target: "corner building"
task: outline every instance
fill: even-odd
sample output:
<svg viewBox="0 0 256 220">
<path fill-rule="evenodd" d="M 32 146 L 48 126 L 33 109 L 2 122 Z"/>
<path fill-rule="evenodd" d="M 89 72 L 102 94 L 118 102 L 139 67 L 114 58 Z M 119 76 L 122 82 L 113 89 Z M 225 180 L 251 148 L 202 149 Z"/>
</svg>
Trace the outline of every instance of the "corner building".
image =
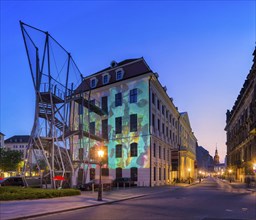
<svg viewBox="0 0 256 220">
<path fill-rule="evenodd" d="M 90 91 L 90 102 L 95 103 L 95 100 L 99 100 L 101 108 L 108 113 L 101 118 L 91 115 L 88 123 L 88 118 L 83 118 L 85 124 L 89 124 L 90 133 L 100 135 L 108 140 L 103 144 L 107 147 L 107 162 L 104 168 L 108 172 L 102 172 L 110 176 L 114 179 L 118 177 L 130 177 L 136 182 L 138 186 L 147 186 L 164 185 L 169 183 L 179 174 L 172 167 L 171 152 L 178 149 L 181 139 L 179 136 L 182 132 L 182 126 L 179 122 L 180 114 L 169 97 L 166 92 L 166 87 L 163 87 L 158 80 L 158 74 L 152 71 L 143 58 L 125 60 L 119 63 L 112 61 L 110 67 L 96 73 L 85 78 L 82 83 L 76 90 L 80 92 Z M 97 141 L 90 141 L 90 147 L 99 146 L 104 143 Z M 196 138 L 193 136 L 190 148 L 196 148 Z M 194 168 L 189 175 L 193 176 Z M 74 110 L 79 114 L 79 109 Z M 190 125 L 185 125 L 191 129 Z M 193 135 L 192 131 L 189 135 Z M 77 144 L 80 141 L 76 140 Z"/>
</svg>

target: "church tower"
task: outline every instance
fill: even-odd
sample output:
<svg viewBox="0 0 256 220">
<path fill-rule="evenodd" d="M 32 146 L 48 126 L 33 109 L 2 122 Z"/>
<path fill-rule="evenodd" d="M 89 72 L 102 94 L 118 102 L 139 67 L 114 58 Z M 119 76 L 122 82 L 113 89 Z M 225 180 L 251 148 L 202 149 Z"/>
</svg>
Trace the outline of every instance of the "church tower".
<svg viewBox="0 0 256 220">
<path fill-rule="evenodd" d="M 219 157 L 217 147 L 216 147 L 214 159 L 214 163 L 215 165 L 221 163 L 219 161 Z"/>
</svg>

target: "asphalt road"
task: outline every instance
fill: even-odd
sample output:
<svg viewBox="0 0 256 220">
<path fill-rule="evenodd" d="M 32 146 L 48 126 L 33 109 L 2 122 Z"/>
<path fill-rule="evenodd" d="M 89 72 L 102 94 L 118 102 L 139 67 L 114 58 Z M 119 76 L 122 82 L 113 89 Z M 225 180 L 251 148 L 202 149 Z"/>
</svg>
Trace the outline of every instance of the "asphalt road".
<svg viewBox="0 0 256 220">
<path fill-rule="evenodd" d="M 123 220 L 121 219 L 130 220 L 149 220 L 157 219 L 161 220 L 166 219 L 178 219 L 191 220 L 195 219 L 200 220 L 218 220 L 222 219 L 229 220 L 247 219 L 256 220 L 256 195 L 246 193 L 230 192 L 227 187 L 223 187 L 223 184 L 221 185 L 212 178 L 208 178 L 199 184 L 185 188 L 179 188 L 162 193 L 157 193 L 140 198 L 123 201 L 121 202 L 94 207 L 90 207 L 84 209 L 45 216 L 32 219 L 62 220 L 66 219 L 107 220 Z"/>
</svg>

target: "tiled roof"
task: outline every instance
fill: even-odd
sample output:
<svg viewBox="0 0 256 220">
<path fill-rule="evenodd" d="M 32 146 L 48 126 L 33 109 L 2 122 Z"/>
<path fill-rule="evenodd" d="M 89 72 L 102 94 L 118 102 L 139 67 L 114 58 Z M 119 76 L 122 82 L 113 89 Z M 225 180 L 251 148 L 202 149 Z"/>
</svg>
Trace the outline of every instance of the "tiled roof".
<svg viewBox="0 0 256 220">
<path fill-rule="evenodd" d="M 94 77 L 98 80 L 97 86 L 94 88 L 98 88 L 104 86 L 109 85 L 116 82 L 116 70 L 120 68 L 122 68 L 124 72 L 124 75 L 122 80 L 118 80 L 118 82 L 147 73 L 151 71 L 152 71 L 146 63 L 144 59 L 143 58 L 139 58 L 137 59 L 127 59 L 122 61 L 118 63 L 116 63 L 116 65 L 112 67 L 111 66 L 91 75 L 85 78 L 84 79 L 82 83 L 80 84 L 76 90 L 77 93 L 90 90 L 90 86 L 89 88 L 91 78 Z M 102 80 L 102 75 L 107 72 L 110 76 L 109 84 L 103 85 Z"/>
<path fill-rule="evenodd" d="M 9 138 L 4 141 L 6 143 L 4 144 L 11 143 L 27 143 L 29 141 L 29 137 L 31 136 L 28 135 L 17 135 L 13 136 Z"/>
</svg>

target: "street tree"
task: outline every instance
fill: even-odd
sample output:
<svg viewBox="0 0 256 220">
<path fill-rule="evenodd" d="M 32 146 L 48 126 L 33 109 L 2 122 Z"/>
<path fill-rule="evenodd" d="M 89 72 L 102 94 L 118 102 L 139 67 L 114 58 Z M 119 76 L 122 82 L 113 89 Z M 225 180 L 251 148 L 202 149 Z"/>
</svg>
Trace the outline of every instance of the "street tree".
<svg viewBox="0 0 256 220">
<path fill-rule="evenodd" d="M 18 168 L 19 164 L 22 160 L 23 155 L 20 151 L 8 150 L 1 148 L 0 149 L 0 157 L 1 161 L 0 166 L 0 170 L 4 172 L 11 171 L 16 171 Z"/>
</svg>

